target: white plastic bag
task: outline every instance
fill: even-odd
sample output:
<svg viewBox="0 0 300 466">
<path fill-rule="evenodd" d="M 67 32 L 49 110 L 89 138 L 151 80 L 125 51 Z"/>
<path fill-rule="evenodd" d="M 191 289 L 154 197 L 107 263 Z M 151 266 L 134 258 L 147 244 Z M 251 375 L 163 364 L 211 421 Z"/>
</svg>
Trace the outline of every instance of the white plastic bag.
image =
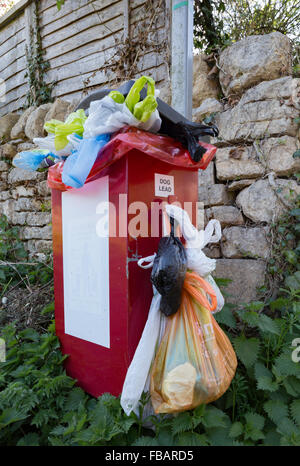
<svg viewBox="0 0 300 466">
<path fill-rule="evenodd" d="M 154 360 L 156 351 L 164 333 L 165 327 L 166 317 L 159 311 L 161 296 L 153 286 L 154 295 L 151 304 L 147 321 L 140 340 L 135 352 L 134 356 L 128 369 L 124 383 L 121 396 L 121 405 L 127 415 L 133 411 L 138 415 L 138 408 L 140 399 L 143 392 L 149 392 L 149 376 L 152 363 Z"/>
<path fill-rule="evenodd" d="M 220 241 L 222 235 L 220 222 L 217 220 L 211 220 L 207 225 L 205 229 L 198 231 L 191 222 L 188 213 L 178 206 L 170 204 L 166 204 L 166 212 L 169 217 L 173 217 L 180 227 L 182 233 L 186 241 L 187 267 L 197 273 L 211 284 L 217 296 L 217 307 L 214 313 L 219 312 L 223 307 L 225 302 L 220 290 L 213 278 L 210 274 L 215 270 L 216 264 L 216 260 L 207 257 L 202 250 L 208 243 L 214 243 Z"/>
<path fill-rule="evenodd" d="M 165 329 L 167 317 L 159 311 L 161 296 L 153 286 L 154 294 L 149 312 L 148 318 L 142 335 L 131 363 L 128 369 L 123 387 L 121 398 L 121 405 L 127 415 L 133 411 L 138 415 L 138 408 L 140 399 L 143 392 L 149 392 L 150 388 L 150 377 L 151 367 L 155 357 L 157 349 L 162 339 Z M 198 231 L 191 222 L 188 213 L 184 210 L 177 206 L 168 204 L 166 207 L 166 212 L 169 217 L 173 217 L 175 221 L 179 225 L 186 242 L 187 263 L 188 267 L 206 279 L 211 285 L 216 293 L 217 301 L 217 308 L 214 313 L 220 311 L 224 305 L 224 299 L 218 287 L 210 273 L 215 269 L 216 261 L 207 257 L 202 250 L 209 242 L 218 242 L 221 238 L 221 228 L 220 223 L 216 220 L 211 220 L 208 224 L 205 230 Z M 138 260 L 138 265 L 146 269 L 152 267 L 155 256 L 155 255 Z M 153 415 L 151 406 L 146 406 L 146 412 Z M 149 264 L 144 265 L 145 261 Z"/>
<path fill-rule="evenodd" d="M 84 138 L 89 138 L 97 136 L 101 134 L 109 133 L 113 133 L 128 125 L 137 127 L 146 131 L 155 132 L 159 131 L 161 125 L 161 121 L 158 110 L 156 110 L 152 113 L 149 119 L 144 123 L 134 117 L 134 116 L 127 107 L 125 103 L 116 103 L 111 97 L 107 96 L 100 100 L 91 102 L 90 106 L 89 115 L 84 125 Z"/>
<path fill-rule="evenodd" d="M 34 138 L 33 141 L 41 150 L 48 150 L 53 154 L 59 156 L 57 157 L 69 156 L 76 146 L 72 143 L 74 142 L 69 142 L 65 148 L 61 150 L 57 151 L 55 148 L 55 136 L 54 134 L 43 138 Z"/>
</svg>

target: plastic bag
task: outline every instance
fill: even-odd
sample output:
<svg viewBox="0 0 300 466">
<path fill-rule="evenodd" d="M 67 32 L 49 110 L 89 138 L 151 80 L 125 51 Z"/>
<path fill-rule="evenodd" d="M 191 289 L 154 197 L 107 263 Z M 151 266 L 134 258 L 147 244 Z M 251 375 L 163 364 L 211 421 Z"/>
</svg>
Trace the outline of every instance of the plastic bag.
<svg viewBox="0 0 300 466">
<path fill-rule="evenodd" d="M 125 100 L 126 105 L 134 116 L 134 117 L 144 123 L 148 121 L 151 115 L 156 109 L 158 104 L 155 98 L 155 81 L 150 77 L 143 76 L 134 83 L 129 92 Z M 140 101 L 140 94 L 142 90 L 147 83 L 148 86 L 147 91 L 147 95 L 144 100 Z"/>
<path fill-rule="evenodd" d="M 216 305 L 216 297 L 213 290 L 205 280 L 195 273 L 187 272 L 183 288 L 181 305 L 178 312 L 167 319 L 167 325 L 151 371 L 151 377 L 150 390 L 152 403 L 155 413 L 174 413 L 192 409 L 204 403 L 206 404 L 216 400 L 227 390 L 235 373 L 237 362 L 235 353 L 229 340 L 215 320 L 211 312 Z M 205 298 L 206 294 L 210 296 L 211 303 Z"/>
<path fill-rule="evenodd" d="M 47 132 L 55 135 L 55 150 L 59 151 L 65 148 L 68 144 L 68 140 L 67 136 L 71 134 L 75 133 L 81 136 L 83 135 L 84 127 L 83 125 L 87 118 L 85 114 L 84 110 L 80 109 L 75 112 L 71 113 L 68 117 L 65 122 L 53 119 L 45 123 L 44 128 Z"/>
<path fill-rule="evenodd" d="M 173 217 L 179 225 L 182 233 L 186 241 L 185 245 L 187 258 L 187 267 L 206 279 L 212 285 L 217 297 L 217 309 L 213 312 L 219 312 L 223 307 L 225 302 L 220 290 L 210 274 L 216 269 L 216 260 L 207 257 L 202 250 L 208 243 L 214 243 L 220 241 L 222 235 L 220 222 L 217 220 L 210 220 L 205 229 L 198 231 L 191 222 L 190 218 L 187 212 L 178 206 L 171 204 L 167 204 L 165 208 L 169 217 Z"/>
<path fill-rule="evenodd" d="M 217 149 L 213 146 L 207 143 L 201 142 L 200 144 L 207 149 L 201 161 L 196 165 L 192 160 L 188 152 L 180 143 L 169 137 L 150 133 L 133 127 L 125 127 L 117 134 L 112 136 L 112 138 L 101 151 L 101 157 L 97 158 L 93 167 L 86 181 L 87 182 L 92 181 L 98 177 L 101 171 L 117 161 L 134 149 L 139 151 L 144 154 L 172 165 L 184 168 L 205 169 L 213 158 Z M 62 182 L 61 176 L 63 168 L 63 163 L 59 163 L 48 170 L 48 184 L 51 189 L 56 189 L 62 191 L 72 189 Z"/>
<path fill-rule="evenodd" d="M 205 135 L 216 136 L 218 135 L 218 129 L 214 126 L 209 126 L 201 124 L 190 122 L 179 122 L 173 125 L 169 125 L 167 134 L 172 137 L 180 141 L 189 151 L 190 155 L 194 162 L 199 162 L 202 158 L 205 153 L 204 148 L 199 145 L 199 138 L 205 136 Z"/>
<path fill-rule="evenodd" d="M 48 150 L 45 150 L 35 149 L 31 151 L 24 151 L 19 153 L 14 157 L 13 161 L 13 165 L 16 167 L 30 171 L 36 171 L 40 166 L 44 159 L 48 157 L 50 155 Z"/>
<path fill-rule="evenodd" d="M 170 217 L 171 229 L 170 236 L 162 237 L 159 243 L 158 250 L 154 260 L 151 276 L 151 282 L 162 296 L 160 305 L 160 309 L 167 317 L 177 312 L 180 305 L 182 288 L 187 268 L 187 259 L 185 249 L 180 240 L 174 236 L 174 220 Z"/>
<path fill-rule="evenodd" d="M 204 136 L 211 136 L 215 137 L 218 136 L 218 128 L 214 125 L 206 125 L 189 121 L 182 115 L 175 110 L 160 99 L 157 99 L 158 105 L 158 109 L 162 122 L 159 133 L 166 134 L 180 141 L 188 150 L 193 161 L 197 163 L 201 160 L 205 154 L 204 148 L 200 145 L 200 138 Z"/>
<path fill-rule="evenodd" d="M 127 372 L 122 391 L 121 398 L 121 405 L 127 415 L 134 411 L 138 415 L 138 410 L 139 402 L 143 392 L 149 392 L 150 386 L 150 380 L 149 375 L 151 366 L 154 359 L 156 350 L 159 345 L 165 330 L 166 318 L 159 310 L 160 306 L 161 296 L 153 286 L 154 293 L 149 312 L 147 321 L 144 328 L 141 338 L 137 347 L 133 358 Z"/>
<path fill-rule="evenodd" d="M 69 143 L 61 150 L 57 151 L 55 147 L 55 135 L 50 135 L 44 138 L 34 138 L 33 141 L 41 150 L 46 150 L 50 153 L 54 154 L 59 157 L 64 157 L 69 156 L 74 148 L 75 148 L 73 143 Z"/>
<path fill-rule="evenodd" d="M 67 185 L 75 188 L 79 188 L 83 186 L 88 176 L 101 149 L 110 139 L 110 135 L 103 134 L 94 138 L 82 139 L 76 151 L 68 157 L 64 164 L 62 174 L 62 181 Z"/>
<path fill-rule="evenodd" d="M 133 126 L 143 129 L 147 131 L 156 132 L 160 129 L 161 121 L 158 111 L 156 110 L 157 104 L 155 97 L 154 80 L 145 76 L 141 76 L 132 86 L 124 102 L 122 100 L 122 94 L 117 91 L 113 91 L 101 100 L 91 102 L 89 111 L 89 115 L 84 125 L 84 137 L 94 137 L 100 134 L 109 133 L 113 133 L 119 130 L 125 126 Z M 139 102 L 140 98 L 140 92 L 147 82 L 148 86 L 148 95 L 143 101 Z"/>
</svg>

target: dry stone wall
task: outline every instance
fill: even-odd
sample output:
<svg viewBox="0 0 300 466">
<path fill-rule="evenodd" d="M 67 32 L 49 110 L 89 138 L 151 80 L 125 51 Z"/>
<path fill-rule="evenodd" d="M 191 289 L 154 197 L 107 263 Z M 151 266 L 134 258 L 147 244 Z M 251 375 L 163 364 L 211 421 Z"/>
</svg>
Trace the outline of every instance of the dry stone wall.
<svg viewBox="0 0 300 466">
<path fill-rule="evenodd" d="M 213 245 L 205 249 L 208 255 L 217 259 L 216 277 L 233 279 L 226 290 L 231 296 L 228 300 L 237 303 L 248 302 L 259 297 L 257 289 L 264 284 L 267 264 L 270 252 L 270 239 L 268 235 L 271 225 L 289 206 L 295 195 L 300 194 L 300 188 L 293 174 L 300 173 L 300 159 L 292 157 L 296 150 L 300 148 L 298 119 L 300 112 L 300 79 L 292 77 L 290 44 L 288 38 L 277 32 L 267 35 L 249 37 L 227 48 L 220 56 L 218 66 L 220 70 L 219 81 L 224 94 L 222 101 L 210 98 L 203 101 L 200 106 L 194 109 L 194 121 L 201 121 L 208 115 L 212 116 L 219 129 L 219 137 L 212 141 L 218 148 L 214 162 L 208 170 L 199 174 L 199 200 L 204 203 L 206 222 L 214 217 L 220 221 L 223 229 L 223 236 L 219 246 Z"/>
<path fill-rule="evenodd" d="M 204 202 L 206 222 L 216 217 L 222 224 L 223 236 L 220 244 L 209 245 L 205 250 L 205 254 L 217 260 L 216 277 L 232 279 L 226 291 L 230 296 L 229 301 L 237 303 L 248 302 L 258 297 L 257 288 L 264 284 L 267 264 L 270 252 L 269 232 L 271 223 L 287 209 L 295 195 L 300 193 L 295 174 L 300 171 L 300 160 L 292 155 L 300 148 L 298 119 L 300 112 L 300 79 L 293 78 L 291 73 L 289 45 L 285 36 L 276 33 L 265 36 L 249 37 L 226 49 L 221 55 L 218 65 L 221 70 L 218 82 L 212 83 L 210 70 L 202 56 L 195 59 L 194 106 L 194 121 L 201 121 L 208 116 L 213 116 L 219 128 L 219 137 L 212 141 L 218 148 L 215 159 L 206 170 L 199 172 L 199 201 Z M 31 254 L 39 255 L 51 249 L 51 200 L 45 173 L 27 172 L 11 166 L 12 159 L 17 152 L 33 148 L 32 138 L 44 136 L 43 123 L 52 118 L 63 120 L 75 107 L 78 102 L 57 99 L 54 103 L 28 109 L 20 115 L 9 113 L 0 119 L 0 213 L 4 213 L 12 224 L 20 227 L 22 238 Z M 242 51 L 243 58 L 239 68 L 236 58 Z M 220 99 L 220 88 L 224 92 L 224 98 Z"/>
<path fill-rule="evenodd" d="M 0 150 L 0 214 L 5 214 L 11 224 L 19 226 L 21 238 L 32 256 L 43 258 L 44 254 L 52 249 L 51 202 L 51 194 L 47 184 L 47 172 L 31 172 L 12 166 L 12 160 L 17 152 L 36 148 L 31 139 L 45 136 L 43 128 L 45 122 L 52 118 L 64 120 L 68 114 L 72 112 L 77 104 L 77 101 L 68 102 L 58 98 L 53 104 L 48 104 L 37 107 L 31 107 L 20 115 L 12 113 L 0 118 L 0 135 L 1 139 Z"/>
</svg>

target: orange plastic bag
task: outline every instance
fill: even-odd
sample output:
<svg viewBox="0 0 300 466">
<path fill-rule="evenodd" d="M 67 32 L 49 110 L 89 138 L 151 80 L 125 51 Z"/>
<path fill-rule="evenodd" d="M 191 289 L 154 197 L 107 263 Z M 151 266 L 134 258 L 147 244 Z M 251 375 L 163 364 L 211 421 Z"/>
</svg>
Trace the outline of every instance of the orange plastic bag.
<svg viewBox="0 0 300 466">
<path fill-rule="evenodd" d="M 174 413 L 192 409 L 203 403 L 207 404 L 219 398 L 228 388 L 235 373 L 237 365 L 237 359 L 230 341 L 215 320 L 211 312 L 216 308 L 217 302 L 214 290 L 206 281 L 195 273 L 187 272 L 182 293 L 181 305 L 177 313 L 168 318 L 166 330 L 155 358 L 151 372 L 150 390 L 152 403 L 155 413 Z"/>
</svg>

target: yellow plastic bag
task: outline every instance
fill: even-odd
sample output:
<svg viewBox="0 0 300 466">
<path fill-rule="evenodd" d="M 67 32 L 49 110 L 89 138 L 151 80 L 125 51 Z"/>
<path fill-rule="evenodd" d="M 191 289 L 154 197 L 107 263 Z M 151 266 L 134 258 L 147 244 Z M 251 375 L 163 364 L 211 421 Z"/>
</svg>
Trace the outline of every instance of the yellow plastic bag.
<svg viewBox="0 0 300 466">
<path fill-rule="evenodd" d="M 214 290 L 205 280 L 195 273 L 187 272 L 183 288 L 181 305 L 177 313 L 168 318 L 166 330 L 155 358 L 151 372 L 151 382 L 150 386 L 151 400 L 155 413 L 174 413 L 192 409 L 203 403 L 207 404 L 219 398 L 228 388 L 235 373 L 237 365 L 236 355 L 230 342 L 215 320 L 211 312 L 216 308 L 217 302 Z"/>
<path fill-rule="evenodd" d="M 87 118 L 83 109 L 80 109 L 75 112 L 71 113 L 68 117 L 65 122 L 53 119 L 46 122 L 43 128 L 50 134 L 55 134 L 55 148 L 57 151 L 61 150 L 65 148 L 69 142 L 67 136 L 75 133 L 76 134 L 82 137 L 84 130 L 84 124 Z"/>
</svg>

